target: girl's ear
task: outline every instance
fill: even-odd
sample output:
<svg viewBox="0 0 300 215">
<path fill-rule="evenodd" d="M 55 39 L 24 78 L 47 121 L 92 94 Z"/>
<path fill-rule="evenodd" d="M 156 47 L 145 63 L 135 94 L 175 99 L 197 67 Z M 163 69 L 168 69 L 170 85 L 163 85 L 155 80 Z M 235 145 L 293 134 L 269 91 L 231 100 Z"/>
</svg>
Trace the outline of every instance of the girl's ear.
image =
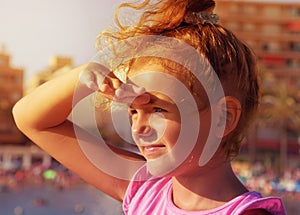
<svg viewBox="0 0 300 215">
<path fill-rule="evenodd" d="M 222 138 L 226 136 L 235 129 L 239 121 L 241 114 L 241 105 L 238 99 L 234 97 L 230 96 L 226 96 L 218 101 L 216 109 L 218 113 L 218 114 L 216 126 L 216 133 L 217 137 Z"/>
</svg>

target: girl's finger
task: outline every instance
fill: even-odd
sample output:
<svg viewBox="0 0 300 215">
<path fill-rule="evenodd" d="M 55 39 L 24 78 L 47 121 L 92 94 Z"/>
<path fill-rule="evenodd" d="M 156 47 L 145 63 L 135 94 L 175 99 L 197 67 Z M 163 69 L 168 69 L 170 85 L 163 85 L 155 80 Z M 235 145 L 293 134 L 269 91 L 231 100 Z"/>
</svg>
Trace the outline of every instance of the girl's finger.
<svg viewBox="0 0 300 215">
<path fill-rule="evenodd" d="M 97 84 L 95 82 L 95 78 L 93 73 L 89 71 L 84 70 L 84 71 L 81 72 L 79 76 L 79 81 L 83 84 L 87 86 L 89 88 L 95 90 L 99 89 L 98 88 Z"/>
<path fill-rule="evenodd" d="M 116 90 L 115 95 L 117 101 L 125 103 L 132 103 L 134 99 L 143 94 L 146 92 L 144 88 L 136 86 L 132 84 L 124 84 Z"/>
</svg>

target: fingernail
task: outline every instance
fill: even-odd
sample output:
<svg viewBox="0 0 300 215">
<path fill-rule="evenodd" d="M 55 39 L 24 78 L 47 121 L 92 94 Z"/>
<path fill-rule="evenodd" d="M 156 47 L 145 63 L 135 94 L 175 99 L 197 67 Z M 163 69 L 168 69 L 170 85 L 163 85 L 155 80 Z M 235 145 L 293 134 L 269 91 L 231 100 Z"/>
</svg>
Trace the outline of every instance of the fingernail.
<svg viewBox="0 0 300 215">
<path fill-rule="evenodd" d="M 146 92 L 145 88 L 144 87 L 134 86 L 133 87 L 134 92 L 138 94 L 142 94 Z"/>
<path fill-rule="evenodd" d="M 134 103 L 142 104 L 146 104 L 150 102 L 150 95 L 147 93 L 143 93 L 145 94 L 140 95 L 135 98 Z"/>
</svg>

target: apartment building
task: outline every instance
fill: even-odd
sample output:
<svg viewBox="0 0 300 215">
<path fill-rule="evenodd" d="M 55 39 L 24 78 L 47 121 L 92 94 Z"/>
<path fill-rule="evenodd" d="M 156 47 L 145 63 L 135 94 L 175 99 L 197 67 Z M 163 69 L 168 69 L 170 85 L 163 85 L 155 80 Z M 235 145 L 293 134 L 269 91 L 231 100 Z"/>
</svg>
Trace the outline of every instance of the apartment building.
<svg viewBox="0 0 300 215">
<path fill-rule="evenodd" d="M 217 5 L 216 11 L 220 17 L 220 23 L 224 26 L 233 31 L 238 37 L 249 45 L 256 53 L 262 78 L 263 97 L 261 107 L 261 112 L 264 116 L 256 123 L 254 128 L 249 131 L 248 143 L 246 146 L 249 153 L 255 156 L 259 153 L 274 153 L 274 158 L 280 153 L 280 162 L 283 166 L 288 163 L 287 159 L 298 159 L 300 152 L 300 2 L 285 0 L 267 1 L 269 0 L 216 0 Z M 266 115 L 270 116 L 268 119 Z"/>
<path fill-rule="evenodd" d="M 9 54 L 8 55 L 3 49 L 0 53 L 0 145 L 5 144 L 16 144 L 16 143 L 20 144 L 24 143 L 25 139 L 24 135 L 19 131 L 15 125 L 12 114 L 12 108 L 15 103 L 23 96 L 23 84 L 24 70 L 21 68 L 16 68 L 11 65 L 11 58 Z"/>
</svg>

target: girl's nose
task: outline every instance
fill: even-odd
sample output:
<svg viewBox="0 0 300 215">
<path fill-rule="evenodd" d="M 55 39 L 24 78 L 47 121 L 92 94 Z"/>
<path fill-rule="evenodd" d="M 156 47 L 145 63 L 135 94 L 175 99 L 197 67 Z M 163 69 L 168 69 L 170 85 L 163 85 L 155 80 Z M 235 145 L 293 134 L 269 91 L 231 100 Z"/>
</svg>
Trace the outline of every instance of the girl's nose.
<svg viewBox="0 0 300 215">
<path fill-rule="evenodd" d="M 143 115 L 139 115 L 136 120 L 133 121 L 132 128 L 132 132 L 137 135 L 143 136 L 147 136 L 151 134 L 151 130 L 152 130 L 151 126 L 149 122 L 149 117 L 147 117 Z"/>
</svg>

